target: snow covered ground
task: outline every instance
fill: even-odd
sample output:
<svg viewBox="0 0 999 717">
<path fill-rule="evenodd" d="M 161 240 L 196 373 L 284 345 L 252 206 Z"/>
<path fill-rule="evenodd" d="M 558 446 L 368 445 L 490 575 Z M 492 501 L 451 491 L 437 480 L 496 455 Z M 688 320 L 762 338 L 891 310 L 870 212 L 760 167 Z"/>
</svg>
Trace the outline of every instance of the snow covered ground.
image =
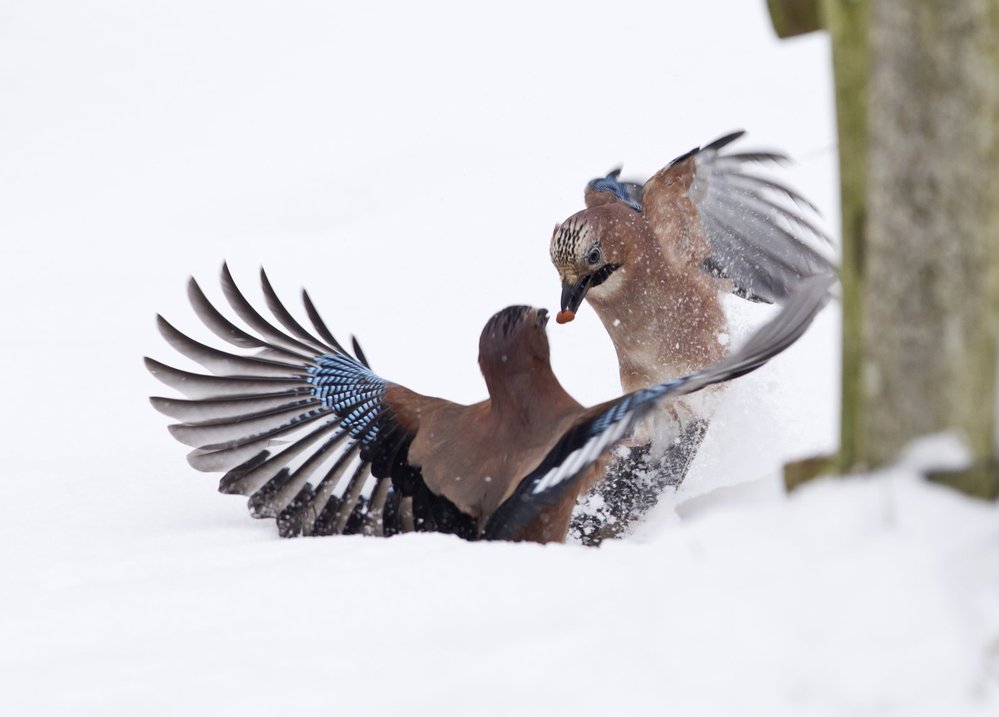
<svg viewBox="0 0 999 717">
<path fill-rule="evenodd" d="M 313 2 L 8 2 L 0 4 L 0 271 L 5 519 L 0 527 L 0 707 L 4 714 L 448 714 L 919 715 L 995 714 L 999 701 L 999 509 L 924 484 L 913 474 L 923 455 L 872 478 L 822 482 L 786 498 L 776 477 L 783 461 L 830 450 L 836 442 L 838 314 L 831 306 L 800 343 L 763 370 L 733 385 L 687 481 L 631 539 L 600 547 L 468 544 L 442 535 L 280 541 L 271 524 L 249 520 L 241 500 L 215 494 L 216 478 L 192 471 L 145 397 L 164 390 L 142 369 L 141 355 L 173 358 L 152 324 L 157 310 L 187 330 L 197 325 L 184 300 L 184 280 L 193 272 L 209 290 L 224 258 L 247 288 L 262 264 L 284 296 L 305 285 L 335 331 L 358 334 L 379 373 L 424 392 L 472 402 L 485 393 L 474 362 L 478 333 L 491 313 L 512 302 L 555 308 L 560 288 L 546 256 L 551 227 L 580 206 L 584 181 L 620 163 L 638 176 L 737 126 L 752 131 L 744 145 L 782 147 L 800 160 L 785 176 L 822 207 L 836 231 L 834 131 L 827 40 L 821 34 L 779 43 L 771 34 L 763 2 L 518 4 L 489 9 L 433 3 L 332 4 Z M 613 352 L 593 313 L 584 309 L 575 323 L 550 329 L 555 370 L 578 399 L 593 403 L 618 393 Z M 732 302 L 733 318 L 743 334 L 768 311 Z M 953 450 L 935 442 L 922 450 L 937 459 Z"/>
</svg>

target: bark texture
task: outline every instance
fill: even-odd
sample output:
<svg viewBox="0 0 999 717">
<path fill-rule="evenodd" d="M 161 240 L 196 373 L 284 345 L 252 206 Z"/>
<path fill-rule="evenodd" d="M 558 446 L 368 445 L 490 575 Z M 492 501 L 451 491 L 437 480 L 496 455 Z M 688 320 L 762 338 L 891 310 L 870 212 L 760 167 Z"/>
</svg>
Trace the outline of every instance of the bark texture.
<svg viewBox="0 0 999 717">
<path fill-rule="evenodd" d="M 795 482 L 822 468 L 837 467 L 841 472 L 878 467 L 892 460 L 904 445 L 916 437 L 943 430 L 957 430 L 974 454 L 970 470 L 930 476 L 980 496 L 999 495 L 999 217 L 999 0 L 900 1 L 896 0 L 821 0 L 822 23 L 831 33 L 837 106 L 842 201 L 843 373 L 840 453 L 834 463 L 817 459 L 794 474 Z"/>
<path fill-rule="evenodd" d="M 952 0 L 946 3 L 873 0 L 870 18 L 870 82 L 868 90 L 869 166 L 867 235 L 860 280 L 862 315 L 861 407 L 848 427 L 858 438 L 860 464 L 879 465 L 891 460 L 903 445 L 916 436 L 947 429 L 960 431 L 980 463 L 996 462 L 997 332 L 999 328 L 999 17 L 998 0 Z"/>
<path fill-rule="evenodd" d="M 843 325 L 842 334 L 841 444 L 837 468 L 845 472 L 863 462 L 864 436 L 855 430 L 856 417 L 863 409 L 861 385 L 863 307 L 861 302 L 867 210 L 869 31 L 870 0 L 825 0 L 823 6 L 824 22 L 830 33 L 832 44 L 840 160 L 842 249 L 841 272 Z"/>
</svg>

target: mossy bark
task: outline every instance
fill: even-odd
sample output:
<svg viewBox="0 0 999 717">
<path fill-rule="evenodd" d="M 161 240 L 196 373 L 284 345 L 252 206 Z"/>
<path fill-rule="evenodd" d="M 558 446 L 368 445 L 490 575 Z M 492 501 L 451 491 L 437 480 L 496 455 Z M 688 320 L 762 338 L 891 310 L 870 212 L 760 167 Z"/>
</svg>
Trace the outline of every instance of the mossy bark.
<svg viewBox="0 0 999 717">
<path fill-rule="evenodd" d="M 976 467 L 996 463 L 996 401 L 999 325 L 999 179 L 999 0 L 952 0 L 946 3 L 876 0 L 872 3 L 868 127 L 868 221 L 860 290 L 862 347 L 860 408 L 844 428 L 863 442 L 856 457 L 862 465 L 876 466 L 889 462 L 911 438 L 943 430 L 956 430 L 970 447 Z"/>
<path fill-rule="evenodd" d="M 822 0 L 823 22 L 831 34 L 839 142 L 841 219 L 842 348 L 841 443 L 837 463 L 840 472 L 847 472 L 861 464 L 866 451 L 865 436 L 854 429 L 858 417 L 864 409 L 861 382 L 863 319 L 862 292 L 867 224 L 868 106 L 870 0 Z"/>
<path fill-rule="evenodd" d="M 835 465 L 842 472 L 874 468 L 891 461 L 906 443 L 919 436 L 943 430 L 958 431 L 971 449 L 974 464 L 966 471 L 934 474 L 934 478 L 976 495 L 995 496 L 999 491 L 997 416 L 999 373 L 999 56 L 999 0 L 954 0 L 944 3 L 879 0 L 822 0 L 822 23 L 831 33 L 839 136 L 842 211 L 843 373 L 840 450 Z M 799 480 L 828 465 L 816 460 L 787 474 Z"/>
</svg>

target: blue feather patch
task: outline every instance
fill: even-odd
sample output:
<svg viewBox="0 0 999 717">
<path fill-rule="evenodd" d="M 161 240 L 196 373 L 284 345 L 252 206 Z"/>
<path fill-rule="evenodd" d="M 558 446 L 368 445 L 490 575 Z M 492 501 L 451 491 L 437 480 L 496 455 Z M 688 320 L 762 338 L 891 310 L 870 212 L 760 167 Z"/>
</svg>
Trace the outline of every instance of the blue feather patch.
<svg viewBox="0 0 999 717">
<path fill-rule="evenodd" d="M 641 196 L 642 190 L 641 185 L 631 182 L 623 182 L 619 180 L 620 169 L 615 169 L 603 178 L 598 178 L 590 181 L 588 188 L 598 192 L 608 192 L 637 212 L 642 212 Z"/>
</svg>

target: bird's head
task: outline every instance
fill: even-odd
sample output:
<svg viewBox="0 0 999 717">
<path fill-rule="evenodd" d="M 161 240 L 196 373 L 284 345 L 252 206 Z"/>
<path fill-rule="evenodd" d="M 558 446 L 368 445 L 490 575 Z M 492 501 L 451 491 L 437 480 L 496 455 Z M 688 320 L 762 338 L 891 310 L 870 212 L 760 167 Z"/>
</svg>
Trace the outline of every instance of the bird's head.
<svg viewBox="0 0 999 717">
<path fill-rule="evenodd" d="M 530 370 L 540 362 L 547 366 L 550 359 L 549 345 L 546 333 L 548 310 L 524 306 L 510 306 L 495 314 L 486 324 L 480 336 L 479 349 L 479 362 L 484 374 L 488 376 L 497 371 L 508 374 L 522 370 Z"/>
<path fill-rule="evenodd" d="M 621 202 L 612 202 L 587 209 L 574 215 L 555 228 L 550 245 L 551 259 L 562 281 L 561 310 L 556 318 L 558 324 L 571 321 L 586 295 L 599 296 L 609 291 L 606 284 L 628 261 L 628 255 L 631 249 L 628 238 L 640 216 Z"/>
</svg>

